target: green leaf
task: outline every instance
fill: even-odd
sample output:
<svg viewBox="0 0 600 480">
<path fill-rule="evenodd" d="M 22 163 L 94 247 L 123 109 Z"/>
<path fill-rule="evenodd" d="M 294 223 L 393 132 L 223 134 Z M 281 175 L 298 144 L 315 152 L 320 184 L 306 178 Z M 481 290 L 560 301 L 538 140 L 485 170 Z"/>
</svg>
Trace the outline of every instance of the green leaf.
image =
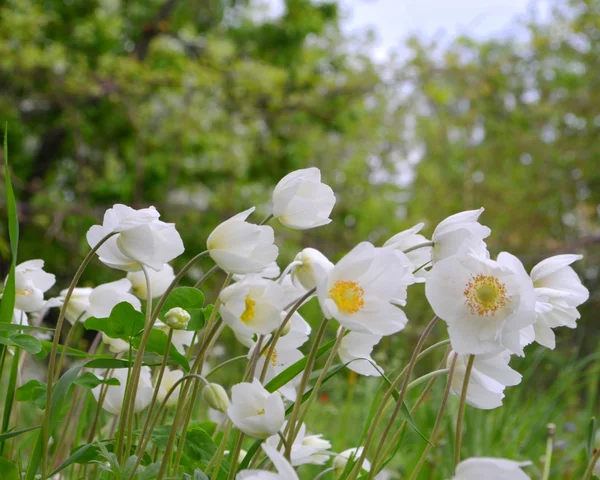
<svg viewBox="0 0 600 480">
<path fill-rule="evenodd" d="M 597 427 L 597 421 L 595 416 L 590 419 L 588 427 L 586 446 L 586 451 L 588 460 L 592 459 L 595 446 L 595 442 Z"/>
<path fill-rule="evenodd" d="M 15 399 L 20 402 L 31 401 L 35 403 L 38 408 L 44 409 L 46 401 L 47 385 L 36 380 L 31 380 L 18 388 L 15 393 Z"/>
<path fill-rule="evenodd" d="M 4 441 L 4 440 L 21 435 L 21 434 L 26 433 L 30 431 L 35 430 L 41 427 L 41 425 L 37 425 L 35 426 L 29 427 L 19 430 L 13 430 L 0 434 L 0 440 Z"/>
<path fill-rule="evenodd" d="M 20 476 L 19 471 L 17 465 L 10 462 L 3 458 L 0 458 L 0 480 L 20 480 Z"/>
<path fill-rule="evenodd" d="M 12 335 L 8 338 L 13 342 L 13 345 L 18 346 L 22 348 L 30 354 L 34 355 L 42 351 L 42 347 L 40 341 L 36 338 L 31 335 L 25 334 L 15 334 L 17 335 Z"/>
<path fill-rule="evenodd" d="M 156 328 L 153 328 L 150 334 L 146 347 L 146 351 L 157 353 L 163 356 L 167 348 L 168 336 L 163 331 Z M 181 366 L 187 371 L 189 371 L 189 363 L 184 355 L 178 352 L 176 348 L 171 343 L 169 351 L 169 355 L 177 364 Z M 132 344 L 134 348 L 138 348 L 142 339 L 139 336 L 132 339 Z"/>
<path fill-rule="evenodd" d="M 144 315 L 136 310 L 132 305 L 126 302 L 121 302 L 113 308 L 108 318 L 101 318 L 91 317 L 85 320 L 84 324 L 85 328 L 100 331 L 112 338 L 125 340 L 128 341 L 139 334 L 143 330 L 145 323 Z"/>
<path fill-rule="evenodd" d="M 204 294 L 199 290 L 192 287 L 180 287 L 175 289 L 171 292 L 162 309 L 161 310 L 159 317 L 164 319 L 164 315 L 172 308 L 179 307 L 190 312 L 192 310 L 201 310 L 204 305 Z"/>
<path fill-rule="evenodd" d="M 62 354 L 66 349 L 65 355 L 73 357 L 89 358 L 106 359 L 114 359 L 114 355 L 102 354 L 91 354 L 85 351 L 70 347 L 65 348 L 64 346 L 59 344 L 57 347 L 57 353 Z M 38 358 L 44 358 L 48 355 L 52 348 L 52 342 L 43 340 L 39 343 L 41 343 L 42 349 L 36 356 Z"/>
<path fill-rule="evenodd" d="M 205 309 L 193 309 L 188 311 L 191 317 L 186 327 L 186 331 L 196 331 L 200 330 L 204 327 L 207 316 L 205 314 Z"/>
<path fill-rule="evenodd" d="M 119 379 L 115 378 L 102 379 L 90 372 L 85 372 L 78 377 L 73 383 L 78 386 L 89 389 L 93 389 L 99 385 L 104 384 L 114 386 L 120 385 Z"/>
<path fill-rule="evenodd" d="M 12 324 L 13 323 L 6 324 L 0 323 L 0 332 L 9 331 L 39 331 L 54 332 L 56 329 L 37 326 L 33 326 L 22 324 L 24 325 Z"/>
</svg>

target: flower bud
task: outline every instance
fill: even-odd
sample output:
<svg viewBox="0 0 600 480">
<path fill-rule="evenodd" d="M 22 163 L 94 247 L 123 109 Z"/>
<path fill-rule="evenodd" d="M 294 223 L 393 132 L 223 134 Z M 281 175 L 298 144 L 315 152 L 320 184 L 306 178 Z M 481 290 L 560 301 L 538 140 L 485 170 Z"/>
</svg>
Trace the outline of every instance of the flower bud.
<svg viewBox="0 0 600 480">
<path fill-rule="evenodd" d="M 333 268 L 333 264 L 322 253 L 315 249 L 311 248 L 306 248 L 296 255 L 294 262 L 300 262 L 301 264 L 295 267 L 292 272 L 292 280 L 296 283 L 302 285 L 305 289 L 309 290 L 315 286 L 317 282 L 316 276 L 315 267 L 320 268 L 325 273 Z"/>
<path fill-rule="evenodd" d="M 220 412 L 226 412 L 229 406 L 229 399 L 227 394 L 224 388 L 218 384 L 211 383 L 205 387 L 203 391 L 203 400 L 212 408 Z"/>
<path fill-rule="evenodd" d="M 292 327 L 291 322 L 292 321 L 288 321 L 283 328 L 281 334 L 283 336 L 287 335 L 291 330 Z"/>
<path fill-rule="evenodd" d="M 179 307 L 176 307 L 169 310 L 165 315 L 165 319 L 164 323 L 174 330 L 183 330 L 186 328 L 189 321 L 191 317 L 189 313 L 185 310 Z"/>
</svg>

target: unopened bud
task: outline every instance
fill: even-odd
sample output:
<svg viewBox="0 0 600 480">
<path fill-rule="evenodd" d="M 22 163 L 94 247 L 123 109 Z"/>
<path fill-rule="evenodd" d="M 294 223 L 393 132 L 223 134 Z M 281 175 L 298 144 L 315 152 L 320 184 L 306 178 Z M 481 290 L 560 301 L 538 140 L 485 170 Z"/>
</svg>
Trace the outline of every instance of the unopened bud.
<svg viewBox="0 0 600 480">
<path fill-rule="evenodd" d="M 204 387 L 203 394 L 203 400 L 212 408 L 223 413 L 226 412 L 229 406 L 229 399 L 227 394 L 224 388 L 218 384 L 211 383 Z"/>
<path fill-rule="evenodd" d="M 282 330 L 281 335 L 284 336 L 288 334 L 291 330 L 291 321 L 288 320 L 288 321 L 284 326 Z"/>
<path fill-rule="evenodd" d="M 164 323 L 174 330 L 183 330 L 186 328 L 189 321 L 191 317 L 189 313 L 185 310 L 179 307 L 176 307 L 169 310 L 165 315 L 165 321 Z"/>
</svg>

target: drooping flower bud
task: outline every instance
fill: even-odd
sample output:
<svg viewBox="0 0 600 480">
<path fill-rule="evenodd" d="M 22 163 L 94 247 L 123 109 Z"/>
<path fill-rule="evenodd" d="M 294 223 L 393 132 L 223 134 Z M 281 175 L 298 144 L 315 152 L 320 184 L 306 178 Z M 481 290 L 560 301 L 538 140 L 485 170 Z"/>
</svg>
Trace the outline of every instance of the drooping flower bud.
<svg viewBox="0 0 600 480">
<path fill-rule="evenodd" d="M 226 412 L 229 406 L 229 399 L 227 394 L 225 390 L 220 384 L 211 383 L 205 387 L 203 391 L 203 400 L 212 408 L 220 412 Z"/>
<path fill-rule="evenodd" d="M 185 310 L 179 307 L 174 307 L 168 311 L 165 315 L 165 323 L 174 330 L 183 330 L 186 328 L 189 321 L 191 317 L 189 313 Z"/>
<path fill-rule="evenodd" d="M 315 286 L 317 282 L 315 267 L 320 268 L 324 273 L 328 273 L 334 266 L 322 253 L 315 249 L 311 248 L 306 248 L 297 254 L 294 260 L 296 262 L 300 262 L 300 264 L 293 269 L 291 275 L 294 282 L 301 285 L 306 289 L 309 290 Z"/>
</svg>

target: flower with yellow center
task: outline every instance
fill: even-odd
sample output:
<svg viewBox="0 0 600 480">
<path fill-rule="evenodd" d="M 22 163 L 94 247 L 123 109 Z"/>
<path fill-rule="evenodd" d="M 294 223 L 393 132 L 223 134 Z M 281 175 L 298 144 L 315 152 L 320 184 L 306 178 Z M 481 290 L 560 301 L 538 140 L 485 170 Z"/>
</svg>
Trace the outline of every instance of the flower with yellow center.
<svg viewBox="0 0 600 480">
<path fill-rule="evenodd" d="M 460 354 L 489 354 L 507 349 L 512 353 L 523 355 L 523 349 L 520 340 L 520 331 L 535 322 L 535 294 L 532 282 L 520 261 L 515 257 L 505 252 L 501 253 L 495 261 L 486 256 L 478 255 L 472 252 L 464 254 L 451 256 L 435 263 L 427 278 L 426 287 L 426 296 L 436 315 L 447 323 L 451 342 L 454 350 Z"/>
<path fill-rule="evenodd" d="M 281 321 L 281 315 L 284 305 L 284 288 L 274 281 L 262 278 L 254 273 L 246 276 L 240 281 L 224 289 L 220 294 L 221 305 L 219 310 L 224 321 L 228 325 L 238 334 L 244 337 L 251 337 L 255 334 L 268 334 L 278 327 Z"/>
<path fill-rule="evenodd" d="M 412 264 L 406 255 L 390 247 L 377 248 L 366 241 L 358 245 L 327 272 L 315 266 L 317 273 L 317 294 L 323 311 L 327 318 L 334 318 L 343 326 L 356 332 L 374 335 L 390 335 L 403 329 L 407 322 L 406 315 L 396 304 L 405 302 L 407 286 L 415 282 L 415 278 L 412 273 L 413 268 Z"/>
</svg>

